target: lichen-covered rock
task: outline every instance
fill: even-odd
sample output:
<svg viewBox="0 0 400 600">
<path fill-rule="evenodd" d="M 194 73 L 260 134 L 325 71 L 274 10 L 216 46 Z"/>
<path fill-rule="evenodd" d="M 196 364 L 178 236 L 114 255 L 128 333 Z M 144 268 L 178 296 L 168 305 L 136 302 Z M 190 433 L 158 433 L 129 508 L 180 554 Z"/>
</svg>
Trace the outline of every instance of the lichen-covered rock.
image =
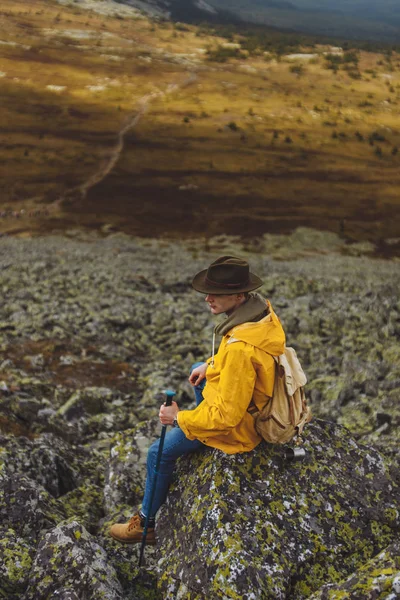
<svg viewBox="0 0 400 600">
<path fill-rule="evenodd" d="M 5 530 L 0 528 L 0 597 L 10 600 L 20 600 L 23 591 L 25 591 L 34 553 L 34 549 L 12 529 Z"/>
<path fill-rule="evenodd" d="M 82 390 L 78 390 L 72 394 L 65 404 L 60 407 L 58 411 L 59 414 L 65 415 L 69 418 L 73 417 L 75 411 L 81 416 L 84 411 L 90 414 L 97 414 L 103 412 L 107 401 L 112 400 L 113 394 L 112 390 L 105 388 L 89 387 Z"/>
<path fill-rule="evenodd" d="M 41 486 L 52 496 L 60 501 L 56 504 L 62 512 L 63 518 L 76 516 L 91 530 L 103 515 L 103 493 L 102 488 L 104 476 L 104 469 L 108 452 L 108 444 L 102 449 L 73 445 L 69 444 L 53 434 L 43 434 L 31 440 L 22 436 L 0 436 L 0 466 L 5 474 L 11 478 L 16 475 L 27 477 Z"/>
<path fill-rule="evenodd" d="M 17 535 L 34 543 L 42 531 L 52 528 L 65 517 L 62 507 L 48 492 L 34 481 L 22 475 L 10 475 L 4 472 L 0 476 L 0 522 L 3 527 L 14 530 Z"/>
<path fill-rule="evenodd" d="M 309 600 L 396 600 L 400 597 L 400 542 L 397 541 L 382 551 L 376 556 L 361 567 L 345 581 L 338 583 L 325 585 L 316 593 L 310 596 Z"/>
<path fill-rule="evenodd" d="M 227 455 L 212 449 L 180 460 L 177 480 L 168 501 L 161 511 L 157 530 L 160 546 L 158 569 L 161 590 L 165 599 L 177 598 L 199 600 L 204 598 L 243 599 L 302 600 L 326 583 L 338 581 L 348 576 L 396 539 L 400 522 L 399 506 L 400 491 L 383 458 L 376 450 L 358 445 L 347 430 L 331 423 L 317 421 L 308 425 L 306 447 L 307 453 L 304 462 L 287 462 L 283 460 L 281 449 L 261 443 L 253 452 L 236 455 Z"/>
<path fill-rule="evenodd" d="M 74 449 L 56 436 L 49 434 L 45 434 L 31 441 L 25 437 L 0 436 L 0 443 L 3 448 L 2 460 L 6 463 L 8 474 L 23 474 L 34 480 L 41 485 L 54 497 L 59 497 L 78 486 L 80 477 L 79 468 L 79 462 L 84 460 L 85 454 L 83 449 Z"/>
<path fill-rule="evenodd" d="M 89 481 L 60 497 L 59 502 L 62 506 L 67 518 L 75 518 L 91 532 L 97 531 L 99 521 L 104 517 L 103 502 L 103 488 Z"/>
<path fill-rule="evenodd" d="M 10 423 L 13 423 L 16 430 L 13 432 L 17 433 L 18 429 L 28 431 L 29 429 L 29 423 L 33 422 L 37 419 L 39 411 L 45 407 L 40 400 L 33 398 L 21 398 L 10 390 L 6 394 L 4 389 L 2 394 L 0 394 L 0 411 L 3 416 L 9 419 Z M 6 396 L 1 399 L 1 395 Z"/>
<path fill-rule="evenodd" d="M 92 536 L 76 520 L 58 526 L 45 535 L 39 546 L 29 575 L 28 588 L 24 597 L 25 600 L 46 600 L 50 598 L 89 598 L 93 600 L 123 600 L 122 589 L 113 568 L 109 565 L 105 551 L 97 544 Z"/>
</svg>

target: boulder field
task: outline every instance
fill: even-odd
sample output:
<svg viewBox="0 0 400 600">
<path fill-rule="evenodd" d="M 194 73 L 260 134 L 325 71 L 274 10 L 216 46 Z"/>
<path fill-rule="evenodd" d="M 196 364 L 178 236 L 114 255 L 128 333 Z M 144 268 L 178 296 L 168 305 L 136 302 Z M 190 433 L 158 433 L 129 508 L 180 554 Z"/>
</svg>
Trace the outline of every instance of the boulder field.
<svg viewBox="0 0 400 600">
<path fill-rule="evenodd" d="M 119 234 L 102 237 L 71 231 L 67 235 L 32 239 L 0 238 L 1 299 L 0 310 L 0 598 L 15 600 L 179 599 L 394 600 L 400 596 L 399 501 L 400 300 L 400 273 L 396 259 L 386 261 L 370 257 L 371 247 L 346 243 L 332 234 L 301 229 L 288 236 L 266 235 L 250 242 L 226 236 L 201 241 L 144 240 Z M 190 289 L 191 276 L 220 255 L 243 255 L 265 282 L 260 291 L 271 301 L 308 375 L 308 394 L 315 417 L 306 432 L 304 461 L 286 461 L 283 448 L 262 444 L 249 454 L 230 456 L 210 449 L 180 460 L 170 494 L 157 519 L 158 546 L 145 549 L 145 568 L 137 569 L 139 548 L 120 545 L 107 535 L 110 523 L 127 519 L 142 498 L 147 447 L 161 432 L 156 418 L 165 387 L 175 388 L 180 406 L 193 407 L 192 391 L 186 379 L 192 362 L 208 357 L 214 323 L 201 297 Z"/>
</svg>

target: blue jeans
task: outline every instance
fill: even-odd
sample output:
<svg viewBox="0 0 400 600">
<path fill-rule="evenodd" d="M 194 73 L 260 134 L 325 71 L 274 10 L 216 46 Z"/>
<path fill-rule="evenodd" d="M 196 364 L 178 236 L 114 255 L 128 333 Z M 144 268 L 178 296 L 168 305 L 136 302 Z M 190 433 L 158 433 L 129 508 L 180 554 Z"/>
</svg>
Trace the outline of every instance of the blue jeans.
<svg viewBox="0 0 400 600">
<path fill-rule="evenodd" d="M 159 446 L 159 440 L 153 443 L 149 449 L 147 459 L 147 473 L 144 498 L 143 497 L 141 512 L 147 516 L 154 517 L 161 506 L 165 501 L 172 478 L 176 460 L 182 456 L 196 451 L 205 446 L 198 440 L 189 440 L 180 428 L 176 427 L 169 430 L 165 436 L 163 449 L 152 506 L 149 506 L 151 499 L 151 491 L 154 483 L 155 469 Z M 198 406 L 203 399 L 202 392 L 206 383 L 206 378 L 199 385 L 194 387 L 196 403 Z M 194 368 L 204 363 L 198 362 L 191 367 L 191 373 Z"/>
</svg>

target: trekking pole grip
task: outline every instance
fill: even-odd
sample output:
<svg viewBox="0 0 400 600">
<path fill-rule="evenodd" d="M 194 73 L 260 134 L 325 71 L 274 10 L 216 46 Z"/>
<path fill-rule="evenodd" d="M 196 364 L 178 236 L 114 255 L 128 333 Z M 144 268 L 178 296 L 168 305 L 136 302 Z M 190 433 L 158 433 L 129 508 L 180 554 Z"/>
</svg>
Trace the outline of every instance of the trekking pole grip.
<svg viewBox="0 0 400 600">
<path fill-rule="evenodd" d="M 172 404 L 173 399 L 176 394 L 177 393 L 173 390 L 165 390 L 164 392 L 166 396 L 165 406 L 171 406 Z"/>
</svg>

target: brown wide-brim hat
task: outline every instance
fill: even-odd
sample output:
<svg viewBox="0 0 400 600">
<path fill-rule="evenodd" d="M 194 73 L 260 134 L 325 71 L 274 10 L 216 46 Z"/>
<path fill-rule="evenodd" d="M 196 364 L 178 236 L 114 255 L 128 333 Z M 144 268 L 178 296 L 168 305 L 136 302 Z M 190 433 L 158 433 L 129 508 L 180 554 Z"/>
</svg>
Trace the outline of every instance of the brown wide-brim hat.
<svg viewBox="0 0 400 600">
<path fill-rule="evenodd" d="M 232 294 L 251 291 L 260 287 L 263 282 L 258 276 L 250 272 L 249 265 L 244 259 L 231 256 L 222 256 L 212 263 L 208 268 L 196 274 L 192 282 L 192 286 L 196 291 L 207 294 Z"/>
</svg>

